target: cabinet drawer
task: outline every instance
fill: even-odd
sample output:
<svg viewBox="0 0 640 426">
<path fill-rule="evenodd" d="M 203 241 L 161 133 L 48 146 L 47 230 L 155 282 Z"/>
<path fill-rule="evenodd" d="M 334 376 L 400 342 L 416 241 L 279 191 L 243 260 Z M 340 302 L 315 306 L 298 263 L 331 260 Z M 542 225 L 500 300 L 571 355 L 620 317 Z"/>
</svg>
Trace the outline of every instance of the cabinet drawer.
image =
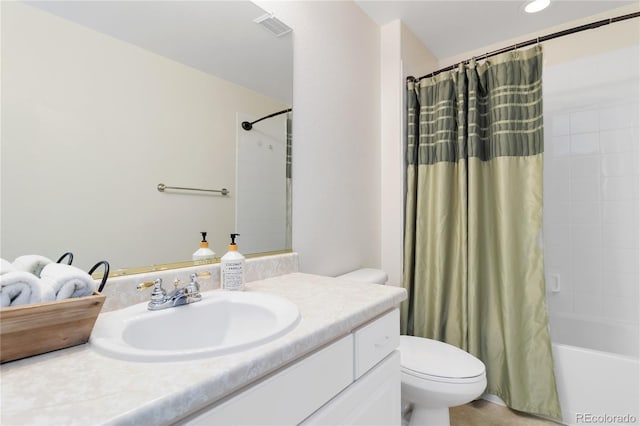
<svg viewBox="0 0 640 426">
<path fill-rule="evenodd" d="M 358 329 L 354 332 L 355 358 L 354 369 L 355 379 L 357 379 L 399 346 L 399 310 L 395 309 L 388 313 L 368 324 Z"/>
<path fill-rule="evenodd" d="M 248 389 L 223 402 L 202 410 L 177 424 L 184 425 L 200 425 L 204 426 L 225 425 L 257 425 L 261 426 L 272 425 L 277 426 L 298 424 L 325 403 L 351 384 L 353 376 L 353 347 L 352 334 L 319 351 L 256 384 L 249 385 Z"/>
<path fill-rule="evenodd" d="M 394 351 L 332 400 L 304 421 L 300 426 L 333 426 L 338 425 L 361 426 L 401 426 L 401 393 L 400 356 L 398 351 Z"/>
</svg>

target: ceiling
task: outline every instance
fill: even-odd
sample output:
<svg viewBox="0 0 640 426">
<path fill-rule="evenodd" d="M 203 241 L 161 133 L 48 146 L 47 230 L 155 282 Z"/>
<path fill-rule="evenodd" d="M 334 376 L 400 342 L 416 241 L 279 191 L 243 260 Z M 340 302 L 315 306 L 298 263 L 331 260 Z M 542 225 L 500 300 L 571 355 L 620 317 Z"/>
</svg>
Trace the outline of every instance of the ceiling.
<svg viewBox="0 0 640 426">
<path fill-rule="evenodd" d="M 291 32 L 278 38 L 253 20 L 267 13 L 251 1 L 112 1 L 27 1 L 23 2 L 73 22 L 135 45 L 155 53 L 277 99 L 291 105 L 292 93 L 293 53 Z"/>
<path fill-rule="evenodd" d="M 553 0 L 548 8 L 536 14 L 529 14 L 522 11 L 525 0 L 509 0 L 493 1 L 477 0 L 473 1 L 443 0 L 403 1 L 356 0 L 356 4 L 379 25 L 383 25 L 399 18 L 408 27 L 439 60 L 462 54 L 523 35 L 537 32 L 554 26 L 628 5 L 639 4 L 638 0 L 627 1 L 607 0 Z"/>
<path fill-rule="evenodd" d="M 262 93 L 290 104 L 292 96 L 292 78 L 293 62 L 291 33 L 277 38 L 252 20 L 266 13 L 251 1 L 127 1 L 30 1 L 25 2 L 75 22 Z M 380 26 L 399 18 L 439 60 L 448 58 L 527 34 L 535 33 L 571 21 L 632 4 L 639 4 L 639 0 L 552 0 L 552 5 L 538 14 L 527 14 L 522 11 L 524 0 L 421 0 L 407 1 L 385 0 L 355 0 L 356 4 Z"/>
</svg>

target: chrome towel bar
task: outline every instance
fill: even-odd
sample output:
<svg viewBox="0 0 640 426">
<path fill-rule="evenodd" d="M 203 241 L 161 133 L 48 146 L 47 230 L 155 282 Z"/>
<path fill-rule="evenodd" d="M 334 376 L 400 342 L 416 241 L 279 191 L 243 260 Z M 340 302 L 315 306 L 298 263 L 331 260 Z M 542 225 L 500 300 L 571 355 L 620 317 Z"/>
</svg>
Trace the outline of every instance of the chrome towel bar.
<svg viewBox="0 0 640 426">
<path fill-rule="evenodd" d="M 157 184 L 157 189 L 159 192 L 163 192 L 168 189 L 195 191 L 208 192 L 219 193 L 224 196 L 228 195 L 229 193 L 228 189 L 224 188 L 220 190 L 204 189 L 196 188 L 182 187 L 178 187 L 168 186 L 162 183 Z"/>
</svg>

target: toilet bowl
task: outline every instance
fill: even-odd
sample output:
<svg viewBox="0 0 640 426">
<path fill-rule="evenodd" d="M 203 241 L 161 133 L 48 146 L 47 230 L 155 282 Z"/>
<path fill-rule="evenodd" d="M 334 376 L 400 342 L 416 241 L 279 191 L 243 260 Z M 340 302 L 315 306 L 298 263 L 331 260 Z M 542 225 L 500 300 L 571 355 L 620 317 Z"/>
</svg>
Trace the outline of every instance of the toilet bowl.
<svg viewBox="0 0 640 426">
<path fill-rule="evenodd" d="M 487 384 L 484 364 L 479 360 L 466 352 L 456 347 L 439 341 L 413 336 L 400 336 L 399 350 L 401 357 L 401 393 L 404 404 L 410 403 L 413 407 L 409 425 L 449 425 L 449 408 L 467 403 L 479 397 L 483 392 Z"/>
<path fill-rule="evenodd" d="M 449 408 L 470 402 L 482 394 L 487 384 L 484 364 L 472 355 L 452 345 L 430 339 L 411 336 L 401 336 L 398 349 L 401 356 L 401 393 L 404 406 L 410 404 L 412 408 L 409 426 L 449 426 Z M 384 271 L 369 268 L 353 271 L 337 277 L 339 278 L 359 282 L 382 284 L 386 283 L 388 276 Z"/>
</svg>

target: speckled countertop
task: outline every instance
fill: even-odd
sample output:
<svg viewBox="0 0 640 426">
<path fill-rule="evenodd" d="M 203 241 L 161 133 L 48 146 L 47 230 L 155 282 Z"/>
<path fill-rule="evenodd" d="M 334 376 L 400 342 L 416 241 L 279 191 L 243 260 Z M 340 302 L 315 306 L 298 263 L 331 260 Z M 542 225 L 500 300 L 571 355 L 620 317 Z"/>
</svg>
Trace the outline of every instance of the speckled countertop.
<svg viewBox="0 0 640 426">
<path fill-rule="evenodd" d="M 285 297 L 297 305 L 301 315 L 301 321 L 293 331 L 275 341 L 236 354 L 199 360 L 167 363 L 150 363 L 121 361 L 98 354 L 88 344 L 4 364 L 0 368 L 0 423 L 4 426 L 23 425 L 168 424 L 202 408 L 316 349 L 345 335 L 364 323 L 398 305 L 406 296 L 405 290 L 397 287 L 358 283 L 326 277 L 297 273 L 292 273 L 247 284 L 247 291 L 267 292 Z"/>
</svg>

